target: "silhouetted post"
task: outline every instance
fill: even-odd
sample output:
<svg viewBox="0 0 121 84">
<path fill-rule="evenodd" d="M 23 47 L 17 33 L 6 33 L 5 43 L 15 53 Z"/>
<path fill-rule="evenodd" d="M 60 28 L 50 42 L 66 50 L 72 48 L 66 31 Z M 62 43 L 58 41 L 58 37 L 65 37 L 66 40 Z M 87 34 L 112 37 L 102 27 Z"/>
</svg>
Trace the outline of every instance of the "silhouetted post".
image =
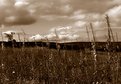
<svg viewBox="0 0 121 84">
<path fill-rule="evenodd" d="M 108 29 L 108 36 L 107 45 L 107 49 L 109 53 L 111 50 L 111 45 L 112 47 L 111 42 L 111 35 L 112 37 L 113 42 L 115 42 L 113 33 L 110 25 L 109 16 L 107 14 L 105 18 L 106 18 L 106 21 Z"/>
<path fill-rule="evenodd" d="M 22 43 L 20 35 L 18 32 L 17 36 L 18 34 L 18 39 L 19 41 L 17 46 L 20 47 L 21 47 L 21 43 L 20 45 L 21 41 Z"/>
<path fill-rule="evenodd" d="M 97 74 L 96 75 L 97 71 L 97 59 L 96 46 L 96 42 L 95 33 L 94 32 L 92 23 L 90 23 L 90 27 L 92 32 L 93 38 L 93 45 L 92 46 L 93 50 L 94 62 L 94 72 L 95 74 L 94 79 L 95 79 Z M 96 82 L 95 80 L 93 81 Z"/>
<path fill-rule="evenodd" d="M 50 46 L 49 39 L 46 37 L 46 44 L 49 49 Z"/>
<path fill-rule="evenodd" d="M 18 39 L 20 43 L 21 41 L 20 34 L 18 32 L 17 36 L 18 34 Z"/>
<path fill-rule="evenodd" d="M 22 46 L 24 49 L 25 45 L 25 41 L 26 37 L 25 38 L 26 34 L 23 29 L 21 29 L 23 33 L 23 40 L 24 38 Z"/>
<path fill-rule="evenodd" d="M 0 74 L 0 82 L 1 84 L 4 83 L 5 79 L 4 81 L 4 70 L 3 57 L 5 56 L 1 56 L 0 69 L 1 69 Z M 5 52 L 3 51 L 4 47 L 3 37 L 2 30 L 4 27 L 4 25 L 0 25 L 2 26 L 1 31 L 1 37 L 2 43 L 1 44 L 2 52 Z"/>
<path fill-rule="evenodd" d="M 38 46 L 35 38 L 34 36 L 35 47 L 38 48 Z"/>
<path fill-rule="evenodd" d="M 111 35 L 110 32 L 111 34 L 110 29 L 110 25 L 109 18 L 106 14 L 106 18 L 108 29 L 108 41 L 111 42 Z"/>
<path fill-rule="evenodd" d="M 106 21 L 108 29 L 108 36 L 107 43 L 107 47 L 106 45 L 108 52 L 108 56 L 110 54 L 111 48 L 111 35 L 110 28 L 110 24 L 108 15 L 106 15 L 105 19 L 106 17 Z"/>
<path fill-rule="evenodd" d="M 95 56 L 95 62 L 96 60 L 96 41 L 95 34 L 93 28 L 92 23 L 90 23 L 90 27 L 92 32 L 93 38 L 93 44 L 92 49 L 93 47 L 93 53 Z"/>
<path fill-rule="evenodd" d="M 90 41 L 90 39 L 88 27 L 86 25 L 86 30 L 88 38 L 89 43 Z"/>
<path fill-rule="evenodd" d="M 116 31 L 116 40 L 118 43 L 118 33 Z"/>
<path fill-rule="evenodd" d="M 1 33 L 2 41 L 1 45 L 2 51 L 4 48 L 3 36 L 2 31 Z"/>
<path fill-rule="evenodd" d="M 116 75 L 116 77 L 111 77 L 110 75 L 110 79 L 112 79 L 112 83 L 115 84 L 117 84 L 118 78 L 118 73 L 119 67 L 118 69 L 119 65 L 119 57 L 117 52 L 115 52 L 114 52 L 115 50 L 114 51 L 113 49 L 115 46 L 114 46 L 112 42 L 111 44 L 111 41 L 115 42 L 114 36 L 111 28 L 110 23 L 109 17 L 110 16 L 106 15 L 106 19 L 108 28 L 108 40 L 107 45 L 108 43 L 107 47 L 108 53 L 108 63 L 110 64 L 112 60 L 114 56 L 118 59 L 114 60 L 116 62 L 114 63 L 118 63 L 115 65 L 117 65 L 116 69 L 116 73 L 112 73 L 113 76 Z M 112 50 L 113 50 L 114 53 L 116 54 L 114 55 L 110 53 L 112 53 Z M 111 71 L 113 70 L 115 69 L 111 69 Z M 108 66 L 111 67 L 110 65 Z M 112 35 L 112 39 L 111 37 Z M 112 58 L 112 59 L 111 60 L 111 58 Z"/>
<path fill-rule="evenodd" d="M 60 45 L 58 43 L 59 37 L 55 28 L 56 41 L 56 47 L 58 51 L 59 53 L 60 51 Z"/>
<path fill-rule="evenodd" d="M 1 25 L 1 35 L 2 39 L 1 37 L 2 42 L 1 45 L 2 51 L 4 48 L 4 44 L 3 40 L 4 38 L 3 37 L 2 30 L 4 27 L 4 25 Z"/>
</svg>

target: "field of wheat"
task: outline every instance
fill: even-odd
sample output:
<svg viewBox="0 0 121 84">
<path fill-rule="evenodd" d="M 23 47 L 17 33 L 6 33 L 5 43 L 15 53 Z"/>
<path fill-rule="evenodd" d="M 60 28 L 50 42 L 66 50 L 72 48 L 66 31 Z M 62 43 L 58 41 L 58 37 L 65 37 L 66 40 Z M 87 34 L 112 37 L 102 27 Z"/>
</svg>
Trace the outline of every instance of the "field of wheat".
<svg viewBox="0 0 121 84">
<path fill-rule="evenodd" d="M 115 52 L 96 52 L 96 59 L 94 53 L 91 51 L 85 51 L 77 50 L 79 51 L 73 50 L 63 50 L 57 51 L 59 50 L 37 47 L 33 48 L 20 48 L 22 49 L 14 48 L 5 48 L 7 49 L 0 50 L 0 84 L 121 84 L 121 53 Z"/>
</svg>

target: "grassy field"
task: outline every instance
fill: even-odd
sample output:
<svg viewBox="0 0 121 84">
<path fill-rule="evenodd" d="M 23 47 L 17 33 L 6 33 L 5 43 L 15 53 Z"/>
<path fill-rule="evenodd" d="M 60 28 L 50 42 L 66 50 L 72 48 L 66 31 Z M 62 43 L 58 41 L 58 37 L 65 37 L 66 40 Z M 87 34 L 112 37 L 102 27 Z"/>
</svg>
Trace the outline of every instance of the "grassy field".
<svg viewBox="0 0 121 84">
<path fill-rule="evenodd" d="M 53 49 L 43 48 L 39 48 L 35 47 L 37 48 L 23 48 L 19 49 L 11 48 L 7 48 L 3 50 L 0 50 L 0 84 L 121 84 L 121 53 L 113 52 L 107 53 L 109 52 L 97 52 L 96 60 L 95 60 L 93 52 L 82 51 L 78 51 L 60 50 L 60 51 Z"/>
</svg>

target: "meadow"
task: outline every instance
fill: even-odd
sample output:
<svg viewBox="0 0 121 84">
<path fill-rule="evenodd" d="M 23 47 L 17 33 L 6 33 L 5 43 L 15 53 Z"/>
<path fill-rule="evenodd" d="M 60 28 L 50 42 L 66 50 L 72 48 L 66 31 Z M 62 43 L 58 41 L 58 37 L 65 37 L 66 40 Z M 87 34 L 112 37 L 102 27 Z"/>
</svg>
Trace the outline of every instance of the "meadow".
<svg viewBox="0 0 121 84">
<path fill-rule="evenodd" d="M 61 50 L 59 51 L 55 49 L 51 49 L 43 47 L 34 47 L 30 48 L 6 48 L 2 50 L 0 50 L 0 84 L 121 84 L 121 53 L 119 52 L 96 52 L 96 59 L 93 51 L 89 51 L 85 50 L 86 51 L 78 50 Z"/>
</svg>

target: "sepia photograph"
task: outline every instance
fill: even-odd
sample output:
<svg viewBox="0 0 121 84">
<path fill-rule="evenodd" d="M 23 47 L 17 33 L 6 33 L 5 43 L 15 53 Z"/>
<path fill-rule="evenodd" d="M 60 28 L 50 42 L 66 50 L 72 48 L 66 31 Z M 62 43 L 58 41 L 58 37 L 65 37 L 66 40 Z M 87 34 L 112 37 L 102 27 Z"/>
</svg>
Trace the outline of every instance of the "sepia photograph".
<svg viewBox="0 0 121 84">
<path fill-rule="evenodd" d="M 121 0 L 0 0 L 0 84 L 121 84 L 121 24 Z"/>
</svg>

